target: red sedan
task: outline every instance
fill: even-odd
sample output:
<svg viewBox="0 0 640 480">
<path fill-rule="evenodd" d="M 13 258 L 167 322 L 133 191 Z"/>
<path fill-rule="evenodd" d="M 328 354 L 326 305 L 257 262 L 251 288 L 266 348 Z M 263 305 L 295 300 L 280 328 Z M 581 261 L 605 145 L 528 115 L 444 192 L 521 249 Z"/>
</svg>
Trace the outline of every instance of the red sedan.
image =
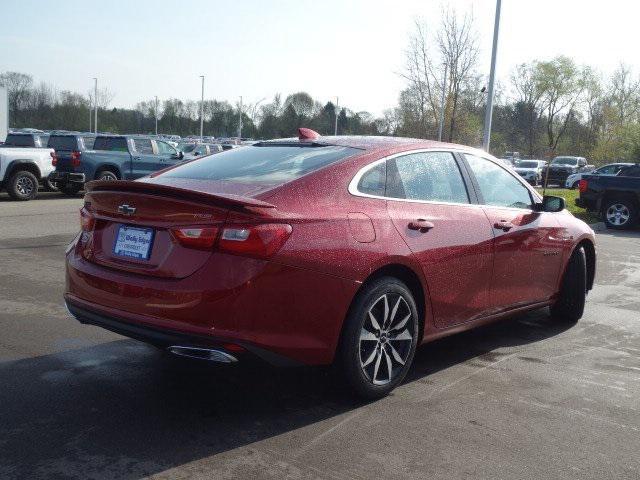
<svg viewBox="0 0 640 480">
<path fill-rule="evenodd" d="M 586 292 L 592 288 L 595 272 L 594 231 L 566 211 L 561 197 L 542 197 L 508 167 L 482 151 L 458 145 L 414 139 L 375 137 L 324 137 L 302 128 L 300 138 L 268 141 L 188 162 L 136 181 L 93 182 L 88 185 L 81 217 L 81 232 L 67 250 L 65 299 L 69 310 L 81 323 L 97 325 L 182 355 L 229 363 L 253 356 L 277 365 L 296 364 L 319 365 L 337 362 L 350 387 L 369 399 L 385 395 L 399 384 L 411 366 L 416 345 L 524 311 L 547 307 L 558 321 L 576 322 L 583 314 Z"/>
</svg>

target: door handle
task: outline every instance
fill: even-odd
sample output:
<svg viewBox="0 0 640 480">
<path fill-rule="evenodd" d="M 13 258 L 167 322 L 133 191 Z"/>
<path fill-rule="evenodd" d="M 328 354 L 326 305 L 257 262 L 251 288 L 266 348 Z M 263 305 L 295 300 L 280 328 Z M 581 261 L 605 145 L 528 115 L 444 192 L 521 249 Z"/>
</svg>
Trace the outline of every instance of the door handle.
<svg viewBox="0 0 640 480">
<path fill-rule="evenodd" d="M 422 233 L 426 233 L 435 226 L 433 223 L 424 219 L 418 219 L 413 221 L 409 222 L 408 227 L 410 230 L 414 230 L 418 231 Z"/>
<path fill-rule="evenodd" d="M 494 228 L 502 230 L 505 232 L 507 232 L 515 226 L 512 223 L 505 220 L 501 220 L 498 222 L 494 223 Z"/>
</svg>

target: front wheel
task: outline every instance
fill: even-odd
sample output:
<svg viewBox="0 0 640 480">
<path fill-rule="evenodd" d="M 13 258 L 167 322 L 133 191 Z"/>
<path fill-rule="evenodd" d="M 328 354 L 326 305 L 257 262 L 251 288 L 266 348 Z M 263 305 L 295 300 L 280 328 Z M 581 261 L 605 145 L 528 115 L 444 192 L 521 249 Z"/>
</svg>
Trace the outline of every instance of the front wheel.
<svg viewBox="0 0 640 480">
<path fill-rule="evenodd" d="M 413 360 L 419 334 L 418 327 L 418 315 L 415 301 L 411 293 L 404 283 L 393 277 L 382 277 L 365 286 L 355 299 L 346 320 L 337 360 L 342 375 L 351 389 L 360 396 L 369 399 L 381 398 L 393 390 L 403 379 L 407 373 Z"/>
<path fill-rule="evenodd" d="M 603 212 L 603 217 L 606 227 L 608 228 L 621 230 L 631 228 L 635 223 L 638 214 L 636 206 L 630 199 L 623 198 L 619 199 L 610 200 L 604 205 Z"/>
<path fill-rule="evenodd" d="M 583 247 L 579 247 L 574 252 L 570 258 L 564 273 L 558 298 L 551 308 L 551 313 L 552 317 L 562 321 L 573 323 L 577 322 L 583 315 L 586 299 L 587 274 L 586 269 L 586 255 Z"/>
</svg>

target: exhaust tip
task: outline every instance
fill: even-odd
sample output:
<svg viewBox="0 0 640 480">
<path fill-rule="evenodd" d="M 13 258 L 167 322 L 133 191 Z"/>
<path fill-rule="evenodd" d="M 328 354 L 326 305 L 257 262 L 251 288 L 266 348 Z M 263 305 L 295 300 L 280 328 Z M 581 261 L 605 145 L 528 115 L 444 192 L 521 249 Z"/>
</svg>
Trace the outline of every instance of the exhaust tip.
<svg viewBox="0 0 640 480">
<path fill-rule="evenodd" d="M 234 363 L 238 361 L 236 357 L 226 352 L 219 350 L 206 348 L 202 348 L 182 346 L 171 346 L 166 349 L 171 353 L 178 356 L 214 362 L 223 363 Z"/>
</svg>

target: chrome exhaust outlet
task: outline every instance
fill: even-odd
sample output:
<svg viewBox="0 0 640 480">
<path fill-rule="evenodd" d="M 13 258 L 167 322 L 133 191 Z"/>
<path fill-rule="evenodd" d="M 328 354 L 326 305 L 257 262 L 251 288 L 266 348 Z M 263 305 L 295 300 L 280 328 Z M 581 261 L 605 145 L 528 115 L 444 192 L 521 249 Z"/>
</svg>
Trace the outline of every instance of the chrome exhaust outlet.
<svg viewBox="0 0 640 480">
<path fill-rule="evenodd" d="M 196 359 L 222 363 L 233 363 L 238 361 L 237 358 L 223 351 L 214 349 L 182 346 L 171 346 L 166 349 L 174 355 Z"/>
</svg>

